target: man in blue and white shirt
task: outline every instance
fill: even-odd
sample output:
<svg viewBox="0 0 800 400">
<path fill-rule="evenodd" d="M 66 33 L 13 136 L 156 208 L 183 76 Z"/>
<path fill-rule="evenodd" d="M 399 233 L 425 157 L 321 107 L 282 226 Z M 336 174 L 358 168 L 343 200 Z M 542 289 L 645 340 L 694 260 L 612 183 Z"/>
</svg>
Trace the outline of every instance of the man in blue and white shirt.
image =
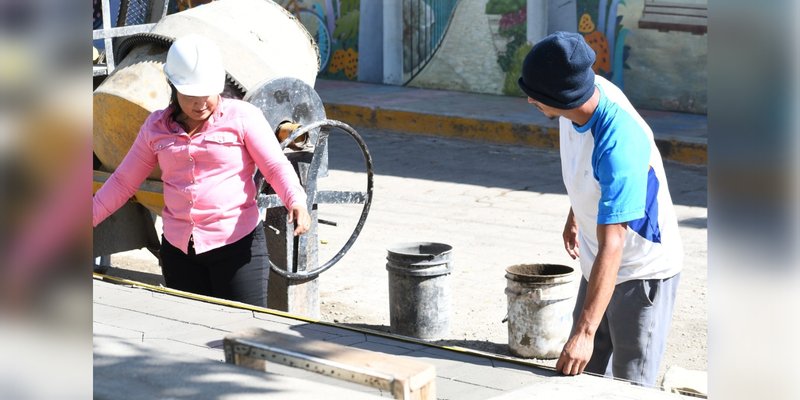
<svg viewBox="0 0 800 400">
<path fill-rule="evenodd" d="M 579 34 L 556 31 L 535 45 L 524 60 L 519 86 L 528 96 L 528 102 L 550 118 L 559 117 L 562 174 L 571 205 L 563 234 L 566 251 L 574 259 L 579 257 L 583 276 L 575 308 L 572 332 L 558 360 L 556 370 L 573 376 L 584 371 L 611 375 L 645 385 L 655 385 L 669 329 L 682 260 L 682 249 L 677 224 L 662 162 L 650 128 L 636 111 L 619 88 L 593 72 L 594 52 Z"/>
</svg>

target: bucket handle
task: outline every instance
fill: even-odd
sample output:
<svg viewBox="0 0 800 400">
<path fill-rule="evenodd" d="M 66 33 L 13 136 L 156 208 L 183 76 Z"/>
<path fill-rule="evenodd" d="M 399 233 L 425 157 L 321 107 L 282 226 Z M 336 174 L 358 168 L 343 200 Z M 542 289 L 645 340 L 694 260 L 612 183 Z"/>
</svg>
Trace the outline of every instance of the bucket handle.
<svg viewBox="0 0 800 400">
<path fill-rule="evenodd" d="M 575 296 L 578 293 L 572 285 L 561 285 L 558 289 L 550 288 L 546 292 L 540 288 L 526 290 L 521 293 L 514 295 L 519 296 L 530 296 L 535 302 L 544 301 L 552 301 L 565 300 Z M 507 322 L 509 318 L 508 312 L 501 322 L 502 323 Z M 506 289 L 506 293 L 510 295 L 515 294 Z"/>
</svg>

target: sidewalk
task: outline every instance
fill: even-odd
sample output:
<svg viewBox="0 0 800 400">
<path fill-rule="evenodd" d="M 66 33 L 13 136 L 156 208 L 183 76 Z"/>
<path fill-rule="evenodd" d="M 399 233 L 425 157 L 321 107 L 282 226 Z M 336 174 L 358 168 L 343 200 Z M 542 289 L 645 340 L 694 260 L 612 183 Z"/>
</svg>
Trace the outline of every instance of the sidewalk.
<svg viewBox="0 0 800 400">
<path fill-rule="evenodd" d="M 372 128 L 400 132 L 483 140 L 504 144 L 515 144 L 550 149 L 558 148 L 558 121 L 549 120 L 530 106 L 523 98 L 440 90 L 372 84 L 348 81 L 318 80 L 315 88 L 325 105 L 327 117 L 345 122 L 357 128 Z M 707 116 L 646 110 L 638 110 L 644 119 L 650 124 L 663 158 L 687 164 L 707 164 Z"/>
</svg>

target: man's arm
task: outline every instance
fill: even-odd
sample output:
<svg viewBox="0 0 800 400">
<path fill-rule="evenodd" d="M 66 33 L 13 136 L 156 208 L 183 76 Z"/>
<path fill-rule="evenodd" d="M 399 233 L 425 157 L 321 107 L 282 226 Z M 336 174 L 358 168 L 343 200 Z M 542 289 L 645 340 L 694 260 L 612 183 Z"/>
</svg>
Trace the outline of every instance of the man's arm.
<svg viewBox="0 0 800 400">
<path fill-rule="evenodd" d="M 613 293 L 621 260 L 627 226 L 627 222 L 617 224 L 597 224 L 597 234 L 599 245 L 598 254 L 593 265 L 581 314 L 569 339 L 566 343 L 556 365 L 556 370 L 568 375 L 574 375 L 582 373 L 593 352 L 594 335 L 601 321 Z"/>
</svg>

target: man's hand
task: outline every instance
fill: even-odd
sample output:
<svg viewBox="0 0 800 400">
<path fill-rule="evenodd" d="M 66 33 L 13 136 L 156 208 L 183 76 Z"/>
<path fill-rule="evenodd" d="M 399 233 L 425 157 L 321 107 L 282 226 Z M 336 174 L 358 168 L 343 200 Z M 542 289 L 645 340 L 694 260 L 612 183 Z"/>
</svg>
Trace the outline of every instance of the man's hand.
<svg viewBox="0 0 800 400">
<path fill-rule="evenodd" d="M 584 369 L 588 363 L 593 353 L 594 336 L 585 332 L 575 332 L 566 343 L 560 355 L 556 365 L 556 371 L 560 372 L 566 375 L 575 375 L 583 373 Z"/>
<path fill-rule="evenodd" d="M 586 288 L 586 295 L 580 316 L 575 322 L 573 332 L 564 347 L 556 366 L 556 370 L 568 375 L 574 375 L 582 373 L 591 358 L 594 348 L 594 336 L 613 294 L 622 254 L 627 227 L 627 223 L 617 223 L 613 224 L 598 224 L 597 233 L 599 248 Z M 571 211 L 568 220 L 574 217 Z"/>
<path fill-rule="evenodd" d="M 294 236 L 297 236 L 306 232 L 307 232 L 310 227 L 311 218 L 305 206 L 306 205 L 296 204 L 292 206 L 292 207 L 288 216 L 288 223 L 296 222 L 296 226 L 294 232 Z"/>
<path fill-rule="evenodd" d="M 562 234 L 563 241 L 567 252 L 573 260 L 579 258 L 579 248 L 577 236 L 578 234 L 578 227 L 575 220 L 573 211 L 571 207 Z"/>
</svg>

